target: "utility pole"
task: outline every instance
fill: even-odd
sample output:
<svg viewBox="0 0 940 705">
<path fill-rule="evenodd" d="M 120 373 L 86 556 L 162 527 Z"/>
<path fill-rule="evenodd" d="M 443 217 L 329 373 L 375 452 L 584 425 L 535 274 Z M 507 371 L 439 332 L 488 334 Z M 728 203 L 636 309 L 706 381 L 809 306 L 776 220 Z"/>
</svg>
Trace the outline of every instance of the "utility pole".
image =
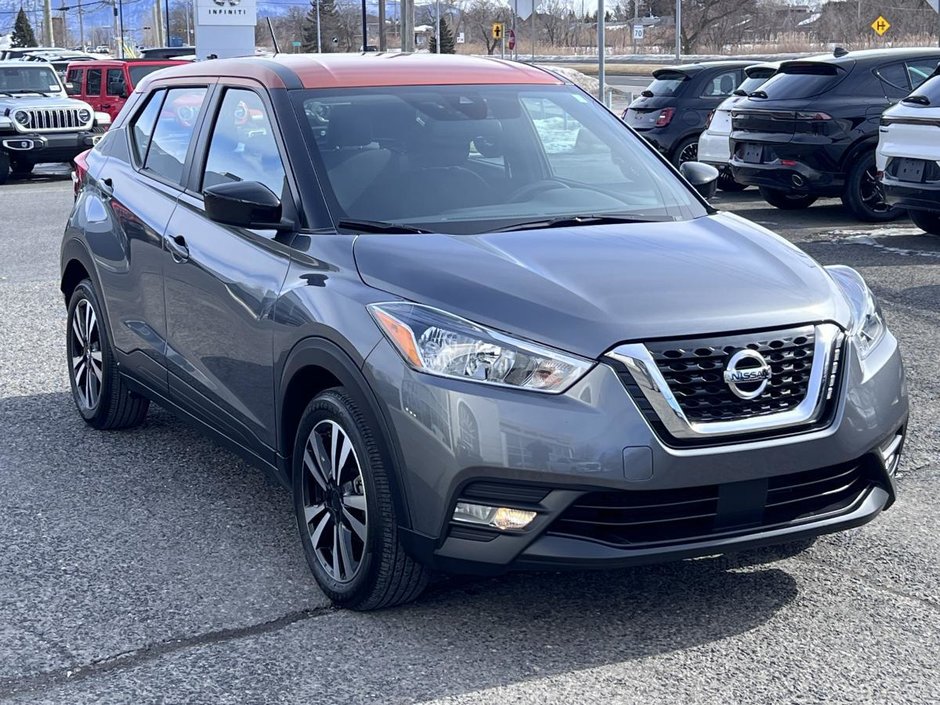
<svg viewBox="0 0 940 705">
<path fill-rule="evenodd" d="M 681 62 L 682 45 L 681 32 L 681 0 L 676 0 L 675 7 L 675 59 L 677 64 Z"/>
<path fill-rule="evenodd" d="M 322 53 L 321 29 L 320 10 L 320 0 L 316 0 L 316 16 L 317 38 L 317 54 Z"/>
<path fill-rule="evenodd" d="M 123 11 L 123 0 L 118 0 L 119 24 L 119 44 L 120 48 L 119 55 L 121 59 L 125 59 L 125 39 L 124 34 Z"/>
<path fill-rule="evenodd" d="M 367 43 L 367 9 L 366 0 L 362 0 L 361 6 L 362 16 L 362 47 L 361 51 L 366 51 Z"/>
<path fill-rule="evenodd" d="M 378 41 L 378 48 L 381 53 L 387 51 L 386 22 L 386 13 L 385 0 L 378 0 L 378 28 L 379 32 Z"/>
<path fill-rule="evenodd" d="M 414 52 L 414 40 L 415 28 L 414 21 L 415 15 L 414 0 L 401 0 L 399 10 L 401 25 L 401 52 Z"/>
<path fill-rule="evenodd" d="M 164 25 L 163 21 L 161 0 L 155 0 L 154 5 L 155 11 L 154 34 L 154 38 L 156 46 L 167 46 L 163 36 Z"/>
<path fill-rule="evenodd" d="M 606 94 L 605 85 L 606 81 L 605 70 L 606 53 L 605 48 L 605 13 L 604 0 L 598 0 L 597 23 L 598 63 L 599 98 L 602 104 L 606 105 Z"/>
<path fill-rule="evenodd" d="M 55 39 L 52 24 L 51 0 L 43 0 L 43 42 L 45 46 L 50 47 L 55 46 Z"/>
<path fill-rule="evenodd" d="M 436 0 L 436 16 L 435 33 L 436 45 L 435 47 L 437 55 L 441 53 L 441 48 L 440 44 L 441 40 L 441 36 L 440 31 L 441 27 L 440 4 L 440 0 Z"/>
<path fill-rule="evenodd" d="M 77 0 L 77 8 L 79 24 L 80 40 L 81 45 L 83 52 L 87 45 L 85 39 L 84 25 L 83 18 L 83 10 L 81 0 Z"/>
</svg>

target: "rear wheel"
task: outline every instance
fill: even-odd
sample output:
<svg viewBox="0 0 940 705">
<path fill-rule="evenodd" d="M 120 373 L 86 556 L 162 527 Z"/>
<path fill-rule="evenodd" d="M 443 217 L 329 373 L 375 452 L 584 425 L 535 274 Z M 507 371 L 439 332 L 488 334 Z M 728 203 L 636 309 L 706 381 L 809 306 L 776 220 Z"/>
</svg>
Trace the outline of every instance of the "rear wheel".
<svg viewBox="0 0 940 705">
<path fill-rule="evenodd" d="M 13 160 L 11 166 L 12 174 L 15 176 L 26 176 L 33 172 L 35 165 L 33 162 L 21 160 Z"/>
<path fill-rule="evenodd" d="M 794 193 L 782 190 L 768 188 L 761 186 L 759 189 L 761 196 L 771 205 L 777 208 L 785 210 L 800 210 L 808 207 L 816 201 L 818 197 L 814 195 Z"/>
<path fill-rule="evenodd" d="M 358 406 L 341 386 L 324 392 L 312 400 L 303 413 L 294 444 L 293 459 L 293 482 L 295 509 L 306 559 L 321 589 L 335 604 L 352 609 L 369 610 L 401 604 L 415 599 L 427 585 L 428 571 L 405 553 L 398 538 L 398 527 L 390 486 L 389 471 L 376 444 L 373 432 Z"/>
<path fill-rule="evenodd" d="M 0 152 L 0 185 L 5 184 L 10 176 L 11 168 L 11 161 L 8 154 L 4 152 Z"/>
<path fill-rule="evenodd" d="M 740 192 L 746 189 L 747 185 L 738 183 L 734 179 L 730 169 L 725 168 L 720 171 L 719 177 L 717 185 L 720 190 L 727 192 Z"/>
<path fill-rule="evenodd" d="M 867 152 L 856 159 L 849 170 L 842 199 L 843 204 L 859 219 L 868 222 L 885 222 L 895 220 L 905 214 L 905 210 L 892 207 L 886 203 L 883 186 L 877 176 L 874 152 Z"/>
<path fill-rule="evenodd" d="M 909 213 L 911 219 L 917 227 L 932 235 L 940 236 L 940 213 L 916 210 L 911 210 Z"/>
<path fill-rule="evenodd" d="M 67 318 L 67 350 L 70 382 L 73 398 L 80 413 L 87 423 L 97 429 L 109 429 L 130 428 L 141 424 L 145 420 L 150 400 L 131 392 L 120 373 L 112 351 L 108 332 L 97 296 L 90 281 L 86 279 L 79 283 L 70 299 Z"/>
<path fill-rule="evenodd" d="M 684 139 L 674 150 L 672 158 L 672 163 L 677 167 L 686 162 L 692 161 L 696 161 L 698 156 L 698 137 Z"/>
</svg>

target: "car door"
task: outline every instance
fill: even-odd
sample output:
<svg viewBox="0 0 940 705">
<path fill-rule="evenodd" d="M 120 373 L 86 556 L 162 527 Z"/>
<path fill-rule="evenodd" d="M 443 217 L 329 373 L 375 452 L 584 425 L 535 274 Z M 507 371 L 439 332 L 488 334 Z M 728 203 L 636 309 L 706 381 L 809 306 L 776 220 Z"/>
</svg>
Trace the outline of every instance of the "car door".
<svg viewBox="0 0 940 705">
<path fill-rule="evenodd" d="M 212 120 L 207 120 L 200 146 L 203 161 L 197 159 L 190 177 L 190 188 L 181 196 L 164 239 L 171 256 L 164 259 L 168 347 L 169 387 L 172 400 L 240 444 L 272 462 L 275 437 L 273 330 L 274 305 L 290 265 L 289 235 L 229 226 L 208 220 L 201 191 L 208 186 L 234 181 L 258 181 L 287 203 L 293 203 L 270 109 L 259 91 L 240 87 L 228 87 L 220 92 Z"/>
<path fill-rule="evenodd" d="M 96 111 L 102 111 L 102 72 L 102 68 L 88 68 L 85 72 L 84 100 Z"/>
<path fill-rule="evenodd" d="M 124 70 L 121 66 L 120 68 L 110 68 L 106 70 L 106 79 L 104 89 L 104 97 L 101 104 L 101 111 L 108 113 L 114 122 L 124 102 L 125 87 L 124 74 Z"/>
<path fill-rule="evenodd" d="M 162 277 L 164 256 L 163 237 L 182 189 L 183 168 L 197 124 L 192 108 L 206 99 L 207 86 L 171 87 L 154 88 L 130 119 L 120 139 L 126 140 L 126 148 L 109 147 L 112 154 L 98 175 L 98 183 L 105 196 L 107 218 L 103 219 L 116 235 L 114 253 L 98 267 L 105 293 L 113 341 L 138 379 L 163 395 L 167 392 L 165 303 Z M 183 101 L 188 107 L 182 118 L 173 108 Z"/>
</svg>

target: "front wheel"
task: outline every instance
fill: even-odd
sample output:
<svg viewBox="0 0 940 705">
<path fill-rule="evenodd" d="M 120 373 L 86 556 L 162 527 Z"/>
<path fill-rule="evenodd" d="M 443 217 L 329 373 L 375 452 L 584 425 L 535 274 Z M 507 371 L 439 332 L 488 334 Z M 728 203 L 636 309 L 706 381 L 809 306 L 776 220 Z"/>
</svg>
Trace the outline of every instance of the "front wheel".
<svg viewBox="0 0 940 705">
<path fill-rule="evenodd" d="M 12 162 L 11 168 L 13 176 L 22 177 L 27 176 L 33 172 L 35 165 L 33 162 L 18 160 Z"/>
<path fill-rule="evenodd" d="M 8 181 L 11 171 L 11 161 L 9 156 L 7 153 L 0 151 L 0 185 L 4 184 Z"/>
<path fill-rule="evenodd" d="M 145 420 L 150 401 L 132 392 L 118 370 L 118 366 L 113 354 L 101 307 L 91 282 L 86 279 L 78 284 L 71 296 L 67 316 L 67 351 L 70 383 L 73 399 L 83 419 L 96 429 L 117 429 L 138 426 Z"/>
<path fill-rule="evenodd" d="M 783 210 L 798 210 L 807 208 L 817 200 L 817 196 L 806 194 L 793 193 L 788 191 L 773 189 L 761 186 L 759 189 L 761 195 L 770 205 Z"/>
<path fill-rule="evenodd" d="M 720 172 L 717 185 L 720 190 L 731 193 L 744 191 L 747 187 L 747 184 L 742 184 L 734 180 L 733 176 L 730 169 L 724 168 Z"/>
<path fill-rule="evenodd" d="M 940 236 L 940 213 L 916 210 L 911 210 L 909 213 L 911 219 L 916 226 L 931 235 Z"/>
<path fill-rule="evenodd" d="M 875 156 L 873 150 L 857 158 L 849 170 L 842 199 L 843 204 L 860 220 L 868 222 L 886 222 L 895 220 L 905 215 L 905 210 L 893 207 L 886 203 L 883 186 L 877 176 Z"/>
<path fill-rule="evenodd" d="M 376 443 L 373 431 L 357 404 L 341 386 L 321 393 L 309 403 L 300 421 L 293 452 L 293 486 L 295 510 L 307 562 L 321 589 L 337 605 L 358 610 L 370 610 L 401 604 L 415 599 L 427 585 L 428 571 L 405 553 L 399 540 L 395 510 L 390 488 L 389 470 Z"/>
</svg>

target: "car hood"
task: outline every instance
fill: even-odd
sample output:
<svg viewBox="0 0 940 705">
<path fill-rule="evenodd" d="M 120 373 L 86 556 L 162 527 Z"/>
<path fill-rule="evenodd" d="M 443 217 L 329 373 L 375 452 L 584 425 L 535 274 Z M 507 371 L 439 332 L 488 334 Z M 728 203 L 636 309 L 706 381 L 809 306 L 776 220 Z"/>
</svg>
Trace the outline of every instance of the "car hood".
<svg viewBox="0 0 940 705">
<path fill-rule="evenodd" d="M 851 314 L 838 286 L 810 256 L 778 236 L 733 214 L 719 214 L 686 222 L 594 226 L 478 235 L 364 235 L 357 238 L 354 248 L 357 265 L 365 284 L 405 299 L 434 306 L 501 330 L 594 359 L 620 342 L 779 327 L 826 320 L 847 324 Z"/>
<path fill-rule="evenodd" d="M 34 94 L 25 94 L 9 96 L 0 95 L 0 114 L 19 108 L 29 109 L 33 108 L 54 109 L 67 109 L 84 108 L 91 109 L 90 105 L 83 101 L 64 97 L 51 97 Z"/>
</svg>

